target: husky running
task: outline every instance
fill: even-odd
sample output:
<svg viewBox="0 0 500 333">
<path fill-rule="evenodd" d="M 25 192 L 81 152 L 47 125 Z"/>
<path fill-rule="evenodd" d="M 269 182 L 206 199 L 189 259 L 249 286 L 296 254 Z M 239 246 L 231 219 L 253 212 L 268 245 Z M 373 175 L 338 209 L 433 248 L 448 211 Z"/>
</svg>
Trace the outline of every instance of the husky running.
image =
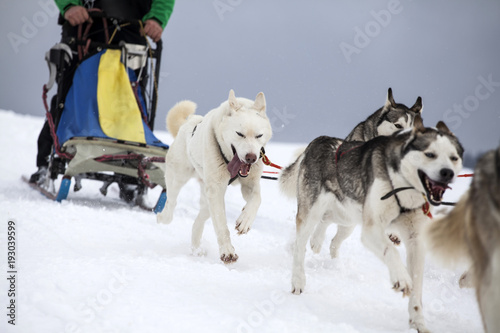
<svg viewBox="0 0 500 333">
<path fill-rule="evenodd" d="M 197 177 L 200 181 L 201 190 L 200 211 L 194 222 L 192 234 L 192 247 L 194 252 L 201 253 L 199 249 L 205 221 L 211 216 L 217 237 L 221 260 L 225 263 L 235 262 L 238 258 L 231 243 L 225 212 L 224 196 L 229 183 L 235 181 L 241 183 L 241 191 L 246 204 L 236 222 L 236 228 L 240 234 L 248 233 L 261 203 L 260 182 L 263 166 L 260 153 L 273 134 L 266 112 L 266 103 L 264 93 L 259 93 L 254 101 L 244 98 L 236 98 L 232 89 L 227 100 L 204 116 L 194 115 L 196 104 L 189 101 L 180 102 L 171 109 L 167 116 L 167 126 L 170 132 L 175 138 L 166 156 L 165 165 L 165 178 L 167 189 L 167 200 L 165 208 L 157 217 L 159 223 L 168 223 L 172 221 L 179 191 L 191 177 Z"/>
<path fill-rule="evenodd" d="M 299 294 L 303 292 L 306 282 L 304 267 L 306 244 L 316 226 L 320 223 L 337 223 L 339 228 L 331 246 L 331 252 L 335 255 L 337 244 L 350 235 L 356 224 L 362 223 L 362 243 L 386 264 L 389 270 L 391 284 L 395 290 L 409 297 L 410 326 L 421 333 L 428 332 L 424 322 L 421 299 L 424 261 L 424 252 L 420 234 L 422 225 L 429 218 L 422 212 L 427 203 L 440 205 L 445 190 L 461 169 L 463 149 L 457 138 L 451 133 L 444 123 L 439 122 L 435 128 L 424 128 L 421 117 L 416 116 L 413 128 L 397 132 L 389 136 L 379 136 L 366 142 L 344 142 L 339 152 L 340 139 L 325 136 L 319 137 L 309 144 L 298 163 L 297 194 L 298 204 L 296 222 L 297 233 L 293 256 L 292 293 Z M 397 250 L 385 233 L 389 225 L 397 230 L 407 249 L 407 269 L 404 265 Z"/>
</svg>

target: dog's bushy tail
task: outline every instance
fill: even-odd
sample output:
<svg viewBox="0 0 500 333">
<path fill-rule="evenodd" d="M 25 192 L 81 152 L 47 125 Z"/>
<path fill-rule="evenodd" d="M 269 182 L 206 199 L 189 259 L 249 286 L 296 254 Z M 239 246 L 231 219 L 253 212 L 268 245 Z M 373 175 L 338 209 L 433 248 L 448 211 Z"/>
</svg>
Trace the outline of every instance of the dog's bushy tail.
<svg viewBox="0 0 500 333">
<path fill-rule="evenodd" d="M 197 107 L 196 103 L 188 100 L 184 100 L 179 102 L 172 107 L 169 111 L 166 118 L 166 124 L 168 132 L 175 138 L 177 135 L 180 127 L 185 123 L 189 116 L 193 115 L 195 112 Z"/>
<path fill-rule="evenodd" d="M 470 189 L 463 196 L 451 212 L 444 217 L 435 220 L 427 226 L 425 230 L 427 246 L 432 255 L 439 259 L 448 266 L 452 266 L 464 260 L 470 261 L 470 256 L 467 243 L 467 230 L 469 221 L 473 218 L 471 208 L 469 204 Z"/>
<path fill-rule="evenodd" d="M 304 157 L 304 149 L 300 149 L 297 153 L 298 156 L 294 162 L 285 168 L 284 168 L 279 177 L 279 186 L 282 193 L 291 198 L 297 198 L 297 190 L 298 176 L 301 163 Z"/>
</svg>

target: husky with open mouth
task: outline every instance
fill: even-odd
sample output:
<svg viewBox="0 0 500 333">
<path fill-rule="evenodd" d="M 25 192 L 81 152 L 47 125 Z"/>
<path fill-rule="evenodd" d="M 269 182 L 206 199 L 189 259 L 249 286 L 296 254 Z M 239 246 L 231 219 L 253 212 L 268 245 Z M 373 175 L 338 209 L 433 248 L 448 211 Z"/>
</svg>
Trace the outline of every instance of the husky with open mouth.
<svg viewBox="0 0 500 333">
<path fill-rule="evenodd" d="M 272 135 L 272 129 L 266 113 L 266 103 L 264 93 L 259 93 L 254 101 L 244 98 L 236 98 L 232 89 L 228 99 L 218 107 L 208 112 L 205 116 L 195 115 L 196 104 L 189 101 L 178 102 L 167 114 L 167 128 L 175 138 L 168 151 L 165 162 L 165 176 L 167 191 L 167 202 L 162 212 L 157 215 L 158 223 L 168 223 L 172 221 L 179 191 L 191 177 L 198 177 L 201 186 L 200 211 L 194 222 L 192 233 L 192 247 L 195 252 L 200 252 L 200 244 L 205 222 L 208 218 L 212 219 L 218 242 L 221 260 L 226 263 L 235 262 L 238 258 L 231 243 L 225 212 L 224 196 L 229 183 L 236 182 L 241 183 L 241 191 L 246 204 L 236 222 L 238 233 L 243 234 L 249 231 L 254 220 L 261 202 L 260 189 L 260 179 L 263 169 L 261 153 Z"/>
<path fill-rule="evenodd" d="M 307 242 L 318 223 L 336 223 L 350 234 L 355 225 L 362 223 L 362 243 L 388 266 L 392 288 L 409 297 L 410 326 L 421 333 L 428 332 L 425 326 L 421 302 L 424 260 L 423 242 L 421 238 L 421 227 L 428 219 L 423 210 L 427 203 L 439 205 L 446 189 L 461 169 L 463 149 L 458 140 L 443 123 L 439 122 L 435 128 L 425 128 L 419 115 L 415 119 L 413 128 L 395 133 L 391 136 L 380 136 L 366 142 L 344 142 L 339 150 L 339 139 L 325 136 L 319 137 L 309 144 L 299 165 L 297 191 L 296 239 L 294 248 L 292 278 L 292 293 L 299 294 L 303 292 L 306 282 L 304 263 Z M 387 227 L 396 228 L 405 245 L 407 253 L 407 269 L 403 263 L 399 253 L 386 234 Z M 332 243 L 331 251 L 335 251 L 336 241 L 346 239 L 337 234 Z"/>
</svg>

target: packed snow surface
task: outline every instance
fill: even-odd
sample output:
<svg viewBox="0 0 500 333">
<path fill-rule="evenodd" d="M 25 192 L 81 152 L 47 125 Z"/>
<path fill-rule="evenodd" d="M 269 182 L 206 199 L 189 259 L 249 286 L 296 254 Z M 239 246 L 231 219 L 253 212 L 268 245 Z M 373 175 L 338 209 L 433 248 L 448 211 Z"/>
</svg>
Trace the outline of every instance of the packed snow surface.
<svg viewBox="0 0 500 333">
<path fill-rule="evenodd" d="M 342 246 L 338 259 L 331 259 L 328 252 L 329 241 L 335 232 L 335 225 L 330 226 L 321 254 L 314 254 L 308 249 L 305 262 L 307 281 L 305 292 L 301 296 L 291 295 L 291 250 L 295 235 L 295 203 L 281 195 L 275 181 L 262 179 L 262 203 L 251 231 L 239 237 L 234 229 L 235 222 L 244 204 L 238 185 L 229 187 L 225 199 L 231 239 L 239 258 L 236 264 L 224 265 L 219 259 L 218 247 L 211 222 L 207 222 L 203 239 L 204 257 L 192 254 L 190 246 L 191 225 L 197 213 L 199 188 L 195 180 L 190 181 L 180 194 L 174 220 L 170 225 L 158 225 L 154 213 L 128 206 L 118 198 L 118 187 L 114 183 L 105 198 L 98 192 L 101 183 L 83 180 L 83 190 L 69 193 L 68 200 L 59 203 L 50 201 L 20 180 L 35 171 L 36 140 L 44 119 L 40 117 L 25 116 L 9 111 L 0 111 L 0 155 L 2 160 L 0 174 L 0 250 L 2 273 L 0 285 L 1 315 L 0 332 L 311 332 L 362 333 L 381 332 L 413 332 L 408 327 L 408 299 L 391 290 L 387 267 L 360 243 L 360 227 Z M 482 327 L 473 289 L 459 289 L 457 282 L 464 268 L 446 269 L 428 256 L 424 278 L 423 303 L 427 326 L 433 332 L 482 332 Z M 14 221 L 16 230 L 16 326 L 8 324 L 8 307 L 7 221 Z M 271 142 L 266 148 L 267 156 L 276 164 L 287 165 L 299 146 Z M 469 180 L 459 179 L 447 193 L 446 200 L 455 201 L 468 188 Z M 152 206 L 157 200 L 160 189 L 153 189 L 147 195 Z M 167 144 L 173 141 L 165 131 L 156 131 L 157 135 Z"/>
</svg>

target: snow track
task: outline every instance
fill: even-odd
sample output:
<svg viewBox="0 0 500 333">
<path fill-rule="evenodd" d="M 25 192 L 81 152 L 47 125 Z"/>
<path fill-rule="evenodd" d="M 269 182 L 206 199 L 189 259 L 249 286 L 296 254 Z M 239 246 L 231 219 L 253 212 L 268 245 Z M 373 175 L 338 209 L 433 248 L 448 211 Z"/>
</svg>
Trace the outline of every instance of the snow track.
<svg viewBox="0 0 500 333">
<path fill-rule="evenodd" d="M 70 191 L 68 199 L 62 203 L 49 201 L 20 180 L 21 175 L 30 175 L 35 169 L 36 140 L 44 119 L 0 110 L 0 154 L 2 161 L 0 173 L 0 260 L 3 276 L 7 275 L 6 246 L 7 221 L 16 221 L 18 235 L 17 246 L 18 281 L 16 298 L 17 310 L 16 327 L 7 323 L 7 282 L 4 276 L 0 280 L 1 332 L 318 332 L 352 333 L 357 332 L 409 332 L 408 323 L 407 301 L 391 289 L 386 266 L 361 245 L 359 228 L 343 245 L 336 260 L 329 259 L 328 243 L 335 231 L 334 225 L 329 229 L 321 254 L 315 255 L 308 249 L 306 256 L 307 285 L 303 296 L 291 295 L 291 248 L 295 232 L 295 203 L 280 195 L 276 181 L 262 180 L 263 200 L 254 225 L 248 235 L 237 236 L 233 224 L 244 204 L 237 186 L 230 186 L 226 198 L 226 208 L 233 244 L 239 257 L 238 263 L 227 266 L 221 263 L 211 221 L 207 223 L 203 239 L 206 256 L 192 256 L 190 248 L 191 225 L 197 213 L 199 190 L 196 181 L 190 181 L 181 193 L 174 220 L 170 225 L 157 225 L 155 215 L 126 205 L 118 197 L 118 189 L 114 183 L 105 198 L 99 192 L 100 183 L 84 180 L 81 192 Z M 423 304 L 428 328 L 434 332 L 482 332 L 482 326 L 473 290 L 459 289 L 457 281 L 462 271 L 449 271 L 427 259 L 424 280 Z M 271 143 L 266 149 L 267 155 L 275 164 L 286 165 L 298 145 Z M 459 180 L 445 200 L 454 202 L 467 187 L 468 180 Z M 165 132 L 158 131 L 158 137 L 170 144 L 172 138 Z M 153 189 L 148 196 L 152 202 L 156 200 L 159 189 Z"/>
</svg>

